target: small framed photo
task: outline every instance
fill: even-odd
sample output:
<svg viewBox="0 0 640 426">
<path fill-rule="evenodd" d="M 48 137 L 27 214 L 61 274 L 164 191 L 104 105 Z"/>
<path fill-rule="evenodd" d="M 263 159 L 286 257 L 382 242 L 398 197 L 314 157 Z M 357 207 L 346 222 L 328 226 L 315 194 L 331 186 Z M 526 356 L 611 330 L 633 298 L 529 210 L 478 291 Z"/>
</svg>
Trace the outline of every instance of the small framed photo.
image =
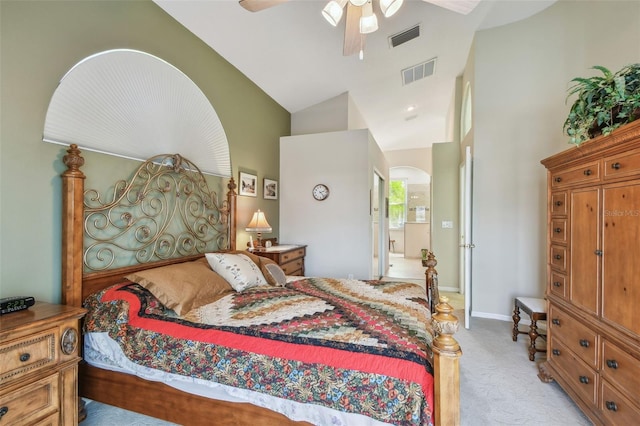
<svg viewBox="0 0 640 426">
<path fill-rule="evenodd" d="M 265 178 L 264 181 L 263 197 L 264 199 L 268 199 L 277 200 L 278 198 L 278 182 L 275 180 L 273 180 Z"/>
<path fill-rule="evenodd" d="M 239 195 L 246 196 L 257 197 L 257 176 L 255 175 L 243 172 L 239 172 Z"/>
</svg>

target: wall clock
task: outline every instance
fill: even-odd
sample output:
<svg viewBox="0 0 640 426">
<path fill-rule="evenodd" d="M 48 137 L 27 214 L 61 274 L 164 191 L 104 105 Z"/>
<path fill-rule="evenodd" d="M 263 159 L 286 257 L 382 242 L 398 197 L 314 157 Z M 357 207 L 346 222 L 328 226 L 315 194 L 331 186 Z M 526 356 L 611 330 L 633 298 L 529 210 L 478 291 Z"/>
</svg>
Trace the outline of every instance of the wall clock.
<svg viewBox="0 0 640 426">
<path fill-rule="evenodd" d="M 316 184 L 312 192 L 314 199 L 321 201 L 326 199 L 329 195 L 329 189 L 326 185 L 322 184 Z"/>
</svg>

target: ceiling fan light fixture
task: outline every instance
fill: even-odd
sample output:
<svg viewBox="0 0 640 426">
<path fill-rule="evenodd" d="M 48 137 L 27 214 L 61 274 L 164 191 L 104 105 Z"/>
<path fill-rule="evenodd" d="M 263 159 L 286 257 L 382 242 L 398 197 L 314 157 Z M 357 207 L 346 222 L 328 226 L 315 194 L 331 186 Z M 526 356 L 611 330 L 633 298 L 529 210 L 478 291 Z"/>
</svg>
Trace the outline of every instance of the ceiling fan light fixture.
<svg viewBox="0 0 640 426">
<path fill-rule="evenodd" d="M 355 6 L 358 7 L 364 6 L 369 0 L 349 0 L 350 3 Z"/>
<path fill-rule="evenodd" d="M 322 11 L 322 14 L 324 17 L 331 25 L 336 26 L 342 18 L 344 6 L 345 6 L 348 0 L 331 0 L 325 7 Z"/>
<path fill-rule="evenodd" d="M 373 11 L 373 9 L 371 1 L 369 1 L 364 5 L 362 15 L 360 19 L 360 34 L 368 34 L 374 32 L 378 29 L 378 24 L 377 17 Z"/>
<path fill-rule="evenodd" d="M 386 19 L 392 16 L 399 10 L 403 3 L 403 0 L 380 0 L 380 7 L 383 14 Z"/>
</svg>

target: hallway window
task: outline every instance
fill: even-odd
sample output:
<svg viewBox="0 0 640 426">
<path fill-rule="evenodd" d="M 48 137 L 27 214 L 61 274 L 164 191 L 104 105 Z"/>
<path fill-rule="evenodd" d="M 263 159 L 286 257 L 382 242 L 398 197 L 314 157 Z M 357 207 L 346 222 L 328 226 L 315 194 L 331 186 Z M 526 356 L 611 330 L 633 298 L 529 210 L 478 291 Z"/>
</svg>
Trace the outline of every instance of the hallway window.
<svg viewBox="0 0 640 426">
<path fill-rule="evenodd" d="M 407 204 L 407 179 L 390 179 L 389 196 L 389 226 L 391 229 L 396 228 L 402 228 L 406 222 Z"/>
</svg>

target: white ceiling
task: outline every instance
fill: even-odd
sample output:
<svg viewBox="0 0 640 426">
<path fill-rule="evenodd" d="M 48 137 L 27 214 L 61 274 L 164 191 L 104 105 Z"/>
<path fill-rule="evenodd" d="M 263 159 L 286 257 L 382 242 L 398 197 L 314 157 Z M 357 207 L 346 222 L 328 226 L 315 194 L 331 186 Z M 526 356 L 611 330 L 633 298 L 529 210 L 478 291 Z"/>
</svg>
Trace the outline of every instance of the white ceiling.
<svg viewBox="0 0 640 426">
<path fill-rule="evenodd" d="M 375 0 L 373 10 L 378 12 L 379 30 L 367 36 L 363 61 L 356 56 L 342 56 L 344 20 L 336 27 L 330 26 L 320 14 L 328 0 L 295 0 L 258 12 L 250 12 L 241 7 L 236 0 L 154 0 L 157 4 L 241 71 L 288 111 L 294 113 L 346 92 L 350 94 L 365 120 L 371 132 L 383 151 L 429 147 L 432 143 L 446 141 L 446 119 L 453 97 L 456 77 L 462 74 L 475 32 L 527 18 L 553 4 L 557 0 L 482 0 L 472 13 L 465 16 L 420 0 L 405 0 L 401 9 L 392 18 L 382 18 Z M 437 61 L 434 75 L 402 87 L 401 70 L 435 57 Z M 390 48 L 388 37 L 417 24 L 421 24 L 421 36 L 395 48 Z"/>
</svg>

